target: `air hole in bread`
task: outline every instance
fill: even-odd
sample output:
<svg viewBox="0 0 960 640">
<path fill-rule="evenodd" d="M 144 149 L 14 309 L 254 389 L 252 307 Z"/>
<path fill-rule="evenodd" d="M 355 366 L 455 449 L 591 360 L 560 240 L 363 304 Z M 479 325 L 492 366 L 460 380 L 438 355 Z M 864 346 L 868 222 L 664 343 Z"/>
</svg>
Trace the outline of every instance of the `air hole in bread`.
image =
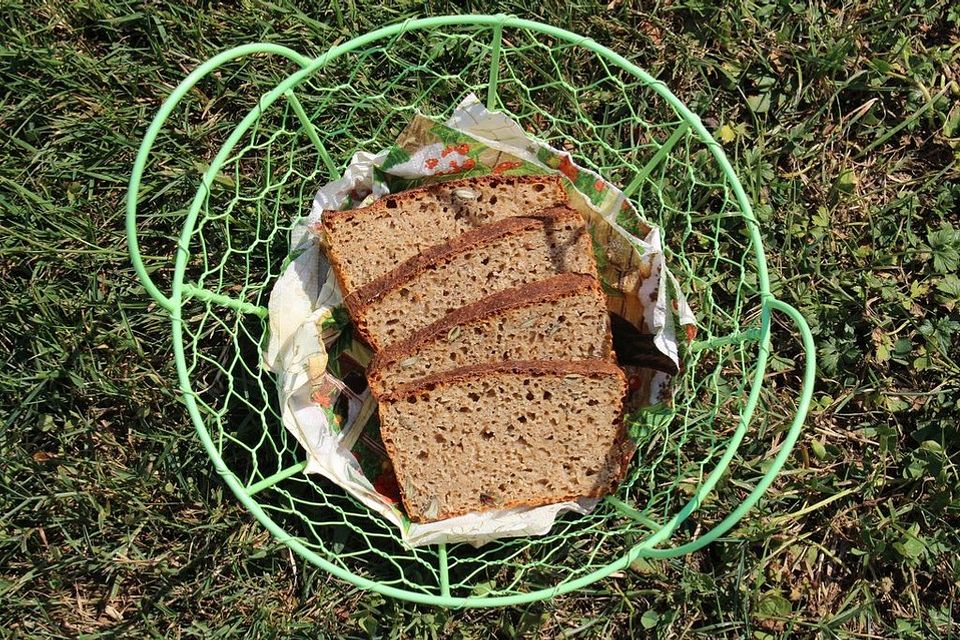
<svg viewBox="0 0 960 640">
<path fill-rule="evenodd" d="M 429 458 L 429 455 L 427 451 L 421 451 L 417 454 L 417 458 L 421 460 L 425 460 Z"/>
<path fill-rule="evenodd" d="M 538 193 L 544 191 L 545 187 L 545 185 L 541 183 L 540 183 L 533 185 L 533 191 L 538 192 Z"/>
<path fill-rule="evenodd" d="M 398 207 L 398 203 L 396 199 L 387 199 L 385 203 L 386 208 L 393 209 L 397 208 Z"/>
</svg>

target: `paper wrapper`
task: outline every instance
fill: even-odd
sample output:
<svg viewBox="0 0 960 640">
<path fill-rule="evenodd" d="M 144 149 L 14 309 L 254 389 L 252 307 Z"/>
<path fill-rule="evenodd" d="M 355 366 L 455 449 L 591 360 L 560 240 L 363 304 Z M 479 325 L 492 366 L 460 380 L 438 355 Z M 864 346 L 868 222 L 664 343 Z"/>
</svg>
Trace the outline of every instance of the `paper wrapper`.
<svg viewBox="0 0 960 640">
<path fill-rule="evenodd" d="M 299 220 L 291 233 L 288 261 L 272 291 L 269 303 L 270 336 L 264 363 L 277 377 L 283 424 L 308 452 L 306 472 L 322 474 L 398 527 L 403 540 L 411 546 L 458 542 L 481 544 L 502 537 L 545 534 L 560 511 L 587 513 L 598 503 L 596 499 L 470 514 L 428 524 L 410 523 L 401 507 L 396 479 L 381 441 L 375 401 L 367 388 L 363 371 L 372 355 L 364 345 L 354 340 L 337 284 L 318 240 L 321 212 L 361 206 L 384 195 L 431 182 L 489 174 L 560 173 L 566 177 L 571 206 L 580 211 L 588 222 L 601 278 L 613 319 L 615 351 L 629 379 L 628 413 L 671 401 L 671 375 L 678 371 L 677 327 L 684 327 L 688 338 L 695 334 L 695 318 L 664 262 L 659 229 L 644 222 L 620 191 L 594 173 L 574 164 L 570 156 L 528 136 L 519 125 L 502 114 L 489 111 L 471 94 L 458 107 L 447 122 L 440 124 L 418 114 L 392 147 L 375 154 L 358 152 L 342 177 L 319 188 L 310 213 Z"/>
</svg>

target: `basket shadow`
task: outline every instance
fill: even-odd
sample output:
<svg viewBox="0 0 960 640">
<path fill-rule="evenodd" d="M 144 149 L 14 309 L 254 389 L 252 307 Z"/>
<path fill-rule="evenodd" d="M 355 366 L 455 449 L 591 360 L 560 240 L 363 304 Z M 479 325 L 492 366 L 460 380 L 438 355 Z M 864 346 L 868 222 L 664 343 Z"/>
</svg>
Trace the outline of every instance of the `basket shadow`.
<svg viewBox="0 0 960 640">
<path fill-rule="evenodd" d="M 344 489 L 321 475 L 305 474 L 284 481 L 275 487 L 275 498 L 287 508 L 270 515 L 286 530 L 298 536 L 305 545 L 321 557 L 356 574 L 382 584 L 410 590 L 436 594 L 440 591 L 439 560 L 436 547 L 410 548 L 402 542 L 395 525 L 348 494 Z"/>
<path fill-rule="evenodd" d="M 277 524 L 322 558 L 377 582 L 434 593 L 439 589 L 439 557 L 436 545 L 412 549 L 403 543 L 395 526 L 348 494 L 344 489 L 322 476 L 298 474 L 256 495 L 256 500 Z M 580 575 L 587 570 L 573 559 L 593 551 L 602 541 L 612 539 L 603 515 L 584 516 L 569 512 L 559 515 L 555 524 L 545 536 L 512 538 L 495 541 L 478 548 L 462 543 L 448 545 L 449 579 L 454 595 L 473 596 L 493 595 L 552 588 L 570 580 L 571 569 Z M 273 383 L 261 370 L 235 366 L 232 371 L 232 397 L 224 422 L 233 430 L 233 438 L 254 451 L 256 460 L 242 447 L 234 447 L 223 459 L 236 474 L 249 474 L 256 466 L 262 477 L 302 462 L 307 454 L 280 424 L 277 393 L 264 382 Z M 237 332 L 252 339 L 237 341 L 239 359 L 255 363 L 259 355 L 259 341 L 254 339 L 257 322 L 247 317 L 244 330 Z M 264 399 L 270 411 L 251 414 L 246 396 L 261 397 L 265 385 L 268 392 Z M 281 449 L 260 446 L 265 430 L 287 443 Z M 614 544 L 600 557 L 617 558 L 622 548 Z M 212 387 L 210 394 L 225 393 L 227 388 Z"/>
<path fill-rule="evenodd" d="M 412 550 L 404 546 L 393 525 L 355 499 L 339 486 L 322 476 L 299 473 L 254 494 L 254 499 L 277 525 L 323 559 L 376 582 L 432 593 L 439 591 L 438 562 L 435 549 Z M 273 376 L 259 366 L 265 331 L 264 323 L 254 315 L 238 316 L 232 328 L 234 339 L 225 342 L 221 336 L 211 335 L 198 342 L 197 349 L 208 349 L 217 354 L 217 363 L 207 375 L 194 375 L 202 389 L 196 396 L 207 406 L 220 408 L 219 418 L 208 420 L 208 428 L 214 440 L 222 439 L 221 456 L 227 468 L 248 486 L 302 463 L 307 459 L 307 452 L 281 423 L 279 398 Z"/>
</svg>

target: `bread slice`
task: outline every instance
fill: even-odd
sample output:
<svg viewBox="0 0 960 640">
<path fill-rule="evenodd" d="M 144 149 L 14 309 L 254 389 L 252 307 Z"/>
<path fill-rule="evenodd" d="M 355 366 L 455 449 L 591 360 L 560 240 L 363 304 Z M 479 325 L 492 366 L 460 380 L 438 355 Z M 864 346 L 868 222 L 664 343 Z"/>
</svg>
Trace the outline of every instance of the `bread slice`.
<svg viewBox="0 0 960 640">
<path fill-rule="evenodd" d="M 602 360 L 578 361 L 536 361 L 493 363 L 462 368 L 402 385 L 379 400 L 382 438 L 394 466 L 407 514 L 413 522 L 427 522 L 485 510 L 550 504 L 585 497 L 599 497 L 612 491 L 623 477 L 634 446 L 625 436 L 621 412 L 626 386 L 625 376 L 616 365 Z"/>
<path fill-rule="evenodd" d="M 344 296 L 384 275 L 404 261 L 417 255 L 431 246 L 440 244 L 476 227 L 510 217 L 528 214 L 567 201 L 567 196 L 558 175 L 539 175 L 517 176 L 489 175 L 480 177 L 435 184 L 386 196 L 367 207 L 343 211 L 325 211 L 321 218 L 329 257 Z"/>
<path fill-rule="evenodd" d="M 511 360 L 572 360 L 599 359 L 613 361 L 611 328 L 605 297 L 596 279 L 590 275 L 566 273 L 497 293 L 453 312 L 415 333 L 408 339 L 391 345 L 376 355 L 367 370 L 367 378 L 372 391 L 379 398 L 398 385 L 464 366 Z"/>
<path fill-rule="evenodd" d="M 359 335 L 376 350 L 409 337 L 416 331 L 436 321 L 451 312 L 500 291 L 565 272 L 596 274 L 596 265 L 588 232 L 581 214 L 563 205 L 528 216 L 508 218 L 466 233 L 410 259 L 383 277 L 359 289 L 344 300 Z"/>
</svg>

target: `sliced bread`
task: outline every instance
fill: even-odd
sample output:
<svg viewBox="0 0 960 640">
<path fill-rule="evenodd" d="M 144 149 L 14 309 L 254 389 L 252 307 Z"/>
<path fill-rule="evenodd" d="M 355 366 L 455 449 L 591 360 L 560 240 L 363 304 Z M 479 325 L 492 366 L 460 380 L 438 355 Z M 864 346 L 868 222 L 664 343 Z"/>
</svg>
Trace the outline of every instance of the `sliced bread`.
<svg viewBox="0 0 960 640">
<path fill-rule="evenodd" d="M 564 206 L 544 210 L 530 216 L 508 218 L 463 234 L 441 245 L 432 247 L 346 297 L 345 303 L 359 335 L 376 350 L 408 338 L 416 331 L 436 321 L 451 312 L 500 291 L 566 272 L 596 275 L 596 265 L 588 232 L 581 214 Z"/>
<path fill-rule="evenodd" d="M 560 178 L 553 175 L 503 176 L 491 175 L 435 184 L 386 196 L 367 207 L 343 211 L 325 211 L 321 218 L 329 257 L 344 296 L 386 274 L 402 262 L 419 254 L 431 246 L 440 244 L 476 227 L 510 217 L 528 214 L 566 201 L 567 197 Z"/>
<path fill-rule="evenodd" d="M 374 395 L 381 397 L 397 386 L 431 375 L 470 365 L 511 360 L 558 360 L 613 359 L 611 330 L 605 297 L 596 279 L 591 275 L 567 273 L 500 292 L 457 310 L 415 333 L 408 339 L 391 345 L 376 355 L 367 370 L 367 378 Z"/>
<path fill-rule="evenodd" d="M 462 368 L 400 386 L 379 400 L 382 438 L 394 466 L 406 512 L 413 522 L 429 522 L 478 511 L 549 504 L 584 497 L 599 497 L 613 490 L 622 478 L 634 447 L 625 436 L 621 413 L 626 384 L 624 374 L 613 363 L 599 360 L 574 362 L 556 361 L 503 362 Z"/>
</svg>

